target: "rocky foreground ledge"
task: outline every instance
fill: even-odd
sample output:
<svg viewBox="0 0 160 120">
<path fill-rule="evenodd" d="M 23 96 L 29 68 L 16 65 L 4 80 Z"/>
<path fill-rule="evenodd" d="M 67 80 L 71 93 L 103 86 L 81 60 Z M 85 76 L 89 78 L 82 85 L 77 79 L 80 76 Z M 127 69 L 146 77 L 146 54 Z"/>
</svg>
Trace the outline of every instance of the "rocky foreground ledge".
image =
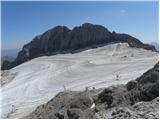
<svg viewBox="0 0 160 120">
<path fill-rule="evenodd" d="M 149 70 L 140 77 L 135 80 L 132 80 L 125 85 L 121 85 L 111 86 L 107 88 L 88 90 L 87 88 L 86 91 L 65 91 L 61 92 L 48 102 L 36 108 L 32 113 L 25 117 L 26 118 L 30 118 L 57 119 L 64 119 L 62 118 L 70 119 L 74 118 L 75 119 L 82 118 L 80 119 L 87 118 L 94 118 L 117 119 L 122 118 L 134 119 L 138 118 L 145 119 L 158 119 L 159 117 L 159 63 L 157 63 L 153 68 Z"/>
</svg>

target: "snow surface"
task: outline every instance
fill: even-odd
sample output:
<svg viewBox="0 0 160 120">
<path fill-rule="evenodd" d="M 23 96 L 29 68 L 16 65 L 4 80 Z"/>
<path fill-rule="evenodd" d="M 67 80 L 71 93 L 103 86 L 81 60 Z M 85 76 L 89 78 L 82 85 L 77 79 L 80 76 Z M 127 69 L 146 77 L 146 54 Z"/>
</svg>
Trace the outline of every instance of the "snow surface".
<svg viewBox="0 0 160 120">
<path fill-rule="evenodd" d="M 9 118 L 19 118 L 23 117 L 33 111 L 38 105 L 45 103 L 55 96 L 59 92 L 65 89 L 70 90 L 84 90 L 87 86 L 91 89 L 93 87 L 98 88 L 105 87 L 117 84 L 124 84 L 140 76 L 149 69 L 153 67 L 157 63 L 158 59 L 158 53 L 152 51 L 136 48 L 132 48 L 126 43 L 121 43 L 117 44 L 113 44 L 102 47 L 87 50 L 79 53 L 71 54 L 61 54 L 53 56 L 46 56 L 33 59 L 18 66 L 9 70 L 11 74 L 12 73 L 17 73 L 14 79 L 0 88 L 1 94 L 1 102 L 0 111 L 2 109 L 1 118 L 4 118 L 8 115 Z M 117 79 L 116 75 L 119 75 L 118 79 Z"/>
</svg>

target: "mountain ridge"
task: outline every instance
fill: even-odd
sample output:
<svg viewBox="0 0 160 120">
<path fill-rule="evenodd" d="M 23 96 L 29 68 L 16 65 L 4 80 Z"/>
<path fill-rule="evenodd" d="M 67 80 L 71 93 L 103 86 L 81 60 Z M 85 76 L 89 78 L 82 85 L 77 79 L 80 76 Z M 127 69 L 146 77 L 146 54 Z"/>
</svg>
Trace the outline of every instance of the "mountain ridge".
<svg viewBox="0 0 160 120">
<path fill-rule="evenodd" d="M 94 45 L 104 44 L 124 42 L 129 44 L 132 47 L 141 48 L 149 50 L 156 51 L 155 47 L 154 46 L 142 43 L 141 41 L 127 34 L 122 34 L 114 32 L 110 32 L 108 29 L 103 26 L 89 23 L 85 23 L 80 26 L 74 27 L 71 31 L 68 27 L 64 26 L 57 26 L 53 28 L 48 30 L 42 34 L 37 36 L 32 39 L 32 41 L 27 44 L 25 44 L 20 52 L 19 52 L 17 57 L 14 62 L 9 62 L 1 67 L 2 70 L 4 70 L 12 68 L 22 63 L 37 57 L 47 54 L 51 52 L 61 52 L 59 53 L 66 51 L 71 52 L 79 49 L 88 47 Z"/>
</svg>

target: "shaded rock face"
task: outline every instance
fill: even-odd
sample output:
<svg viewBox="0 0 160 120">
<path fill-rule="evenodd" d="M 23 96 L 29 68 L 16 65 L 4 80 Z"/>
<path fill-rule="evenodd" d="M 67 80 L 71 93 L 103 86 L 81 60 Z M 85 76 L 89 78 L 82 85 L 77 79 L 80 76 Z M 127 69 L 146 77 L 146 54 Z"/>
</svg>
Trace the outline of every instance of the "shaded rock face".
<svg viewBox="0 0 160 120">
<path fill-rule="evenodd" d="M 74 91 L 65 91 L 58 94 L 52 99 L 47 103 L 40 106 L 36 108 L 37 109 L 27 116 L 24 118 L 41 118 L 45 119 L 49 118 L 56 119 L 61 119 L 63 118 L 68 119 L 89 118 L 110 119 L 115 118 L 120 119 L 126 118 L 131 119 L 140 118 L 144 119 L 145 118 L 158 118 L 159 116 L 159 110 L 158 106 L 159 102 L 158 96 L 159 98 L 159 63 L 157 63 L 153 68 L 149 70 L 140 77 L 127 83 L 126 85 L 117 85 L 102 89 L 95 89 L 87 91 L 80 91 L 82 92 Z M 94 107 L 90 107 L 94 104 L 95 105 Z"/>
<path fill-rule="evenodd" d="M 20 64 L 26 61 L 39 56 L 45 53 L 47 53 L 60 50 L 60 49 L 64 47 L 60 45 L 62 44 L 60 43 L 66 43 L 66 41 L 65 40 L 68 35 L 70 31 L 67 27 L 63 26 L 58 26 L 54 28 L 50 30 L 49 30 L 41 35 L 36 37 L 29 43 L 23 46 L 23 47 L 22 51 L 20 51 L 16 60 L 17 64 Z"/>
<path fill-rule="evenodd" d="M 142 43 L 141 41 L 136 38 L 133 37 L 127 34 L 121 34 L 114 32 L 112 32 L 110 39 L 113 40 L 119 41 L 120 42 L 124 42 L 128 43 L 131 47 L 142 48 L 144 49 L 156 51 L 155 47 L 152 45 Z"/>
<path fill-rule="evenodd" d="M 9 67 L 2 65 L 3 67 L 1 68 L 2 70 L 9 69 L 18 65 L 24 62 L 39 56 L 46 55 L 50 55 L 57 52 L 61 53 L 72 52 L 79 49 L 88 47 L 92 47 L 101 44 L 105 44 L 119 42 L 127 42 L 131 47 L 144 48 L 144 49 L 156 51 L 155 47 L 150 45 L 144 44 L 137 39 L 133 37 L 126 34 L 118 34 L 114 32 L 111 33 L 111 32 L 104 27 L 99 25 L 95 25 L 88 23 L 86 23 L 81 26 L 73 28 L 73 31 L 68 28 L 64 26 L 58 26 L 47 31 L 41 35 L 37 36 L 29 43 L 23 46 L 23 48 L 19 53 L 15 61 L 11 63 L 10 63 Z"/>
<path fill-rule="evenodd" d="M 9 69 L 12 67 L 11 64 L 12 63 L 7 60 L 4 60 L 2 63 L 1 68 L 2 70 Z"/>
<path fill-rule="evenodd" d="M 135 88 L 130 91 L 131 92 L 135 93 L 134 92 L 134 91 L 137 92 L 139 92 L 139 95 L 135 94 L 134 93 L 134 98 L 138 97 L 136 98 L 143 101 L 150 101 L 159 96 L 159 63 L 158 63 L 154 66 L 155 67 L 151 69 L 145 73 L 140 77 L 136 79 L 136 80 L 138 84 Z"/>
</svg>

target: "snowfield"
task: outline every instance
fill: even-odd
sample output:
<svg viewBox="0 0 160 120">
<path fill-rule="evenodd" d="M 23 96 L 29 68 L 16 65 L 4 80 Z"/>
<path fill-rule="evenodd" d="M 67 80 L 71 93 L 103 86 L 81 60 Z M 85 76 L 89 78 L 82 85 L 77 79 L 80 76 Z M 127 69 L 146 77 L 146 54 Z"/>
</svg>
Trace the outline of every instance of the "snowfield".
<svg viewBox="0 0 160 120">
<path fill-rule="evenodd" d="M 1 114 L 1 118 L 7 118 L 5 117 L 14 118 L 21 118 L 25 116 L 31 112 L 39 105 L 45 103 L 55 96 L 59 92 L 65 89 L 70 90 L 84 90 L 86 86 L 92 89 L 93 87 L 98 88 L 105 87 L 117 84 L 124 84 L 140 76 L 149 69 L 153 67 L 158 61 L 158 53 L 152 51 L 136 48 L 132 48 L 126 43 L 121 43 L 117 44 L 113 44 L 102 47 L 91 49 L 81 52 L 73 54 L 61 54 L 53 56 L 46 56 L 33 59 L 18 66 L 9 70 L 10 74 L 14 74 L 16 75 L 13 80 L 7 83 L 0 88 L 1 93 L 2 97 L 0 97 L 2 103 L 1 104 L 0 108 L 2 112 Z"/>
</svg>

